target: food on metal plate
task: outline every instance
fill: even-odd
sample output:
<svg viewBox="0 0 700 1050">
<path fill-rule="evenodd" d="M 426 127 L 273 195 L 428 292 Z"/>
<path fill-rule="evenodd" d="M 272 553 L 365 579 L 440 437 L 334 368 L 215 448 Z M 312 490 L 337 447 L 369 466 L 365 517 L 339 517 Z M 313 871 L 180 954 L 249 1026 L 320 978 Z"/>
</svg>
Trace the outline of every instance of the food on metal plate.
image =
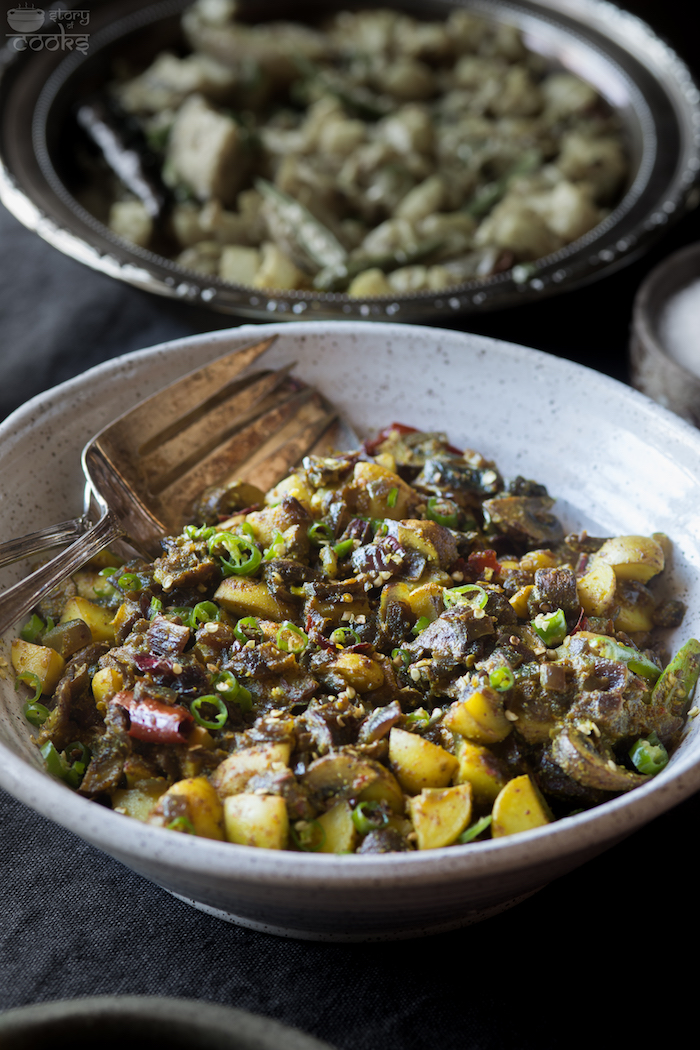
<svg viewBox="0 0 700 1050">
<path fill-rule="evenodd" d="M 85 184 L 79 195 L 83 203 L 124 239 L 174 259 L 189 270 L 253 288 L 337 292 L 364 297 L 431 292 L 512 269 L 516 279 L 526 278 L 533 261 L 559 251 L 598 225 L 619 201 L 630 170 L 620 121 L 594 87 L 527 48 L 517 27 L 485 20 L 458 6 L 442 21 L 424 21 L 391 9 L 339 11 L 312 24 L 279 21 L 256 23 L 253 6 L 199 0 L 182 17 L 187 52 L 163 51 L 143 70 L 123 59 L 108 87 L 108 99 L 88 99 L 76 110 L 79 122 L 102 153 L 83 149 Z"/>
<path fill-rule="evenodd" d="M 544 484 L 519 476 L 506 483 L 497 466 L 477 452 L 456 450 L 443 435 L 394 424 L 356 451 L 311 458 L 268 493 L 238 481 L 204 491 L 184 532 L 162 539 L 163 554 L 152 563 L 137 557 L 125 565 L 107 552 L 39 605 L 13 645 L 12 660 L 25 708 L 48 771 L 85 796 L 140 821 L 177 832 L 264 848 L 360 854 L 434 849 L 511 835 L 548 824 L 643 785 L 664 768 L 687 720 L 700 668 L 700 642 L 690 638 L 668 663 L 659 631 L 680 626 L 685 607 L 662 587 L 670 543 L 666 535 L 600 537 L 565 533 Z"/>
</svg>

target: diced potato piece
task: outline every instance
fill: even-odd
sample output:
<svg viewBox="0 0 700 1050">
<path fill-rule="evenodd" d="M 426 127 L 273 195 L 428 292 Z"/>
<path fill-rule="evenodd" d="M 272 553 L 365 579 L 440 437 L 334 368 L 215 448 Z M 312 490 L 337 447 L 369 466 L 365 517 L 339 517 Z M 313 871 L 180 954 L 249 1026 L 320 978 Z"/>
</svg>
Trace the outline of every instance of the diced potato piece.
<svg viewBox="0 0 700 1050">
<path fill-rule="evenodd" d="M 274 597 L 264 582 L 242 577 L 230 577 L 223 580 L 214 595 L 214 600 L 219 603 L 228 611 L 240 617 L 253 615 L 280 622 L 286 619 L 295 619 L 296 611 L 294 607 Z"/>
<path fill-rule="evenodd" d="M 137 200 L 115 201 L 110 208 L 108 220 L 108 227 L 119 236 L 128 241 L 141 247 L 147 248 L 153 231 L 153 222 L 151 217 L 142 202 Z"/>
<path fill-rule="evenodd" d="M 359 692 L 368 692 L 381 687 L 384 682 L 384 673 L 380 663 L 361 653 L 343 650 L 338 652 L 333 661 L 331 669 L 339 674 L 347 684 L 353 687 Z"/>
<path fill-rule="evenodd" d="M 509 781 L 496 798 L 492 813 L 493 818 L 491 832 L 493 838 L 502 837 L 548 824 L 553 818 L 549 808 L 535 785 L 527 775 L 522 775 Z"/>
<path fill-rule="evenodd" d="M 188 816 L 194 828 L 195 834 L 202 837 L 218 840 L 224 840 L 223 807 L 215 789 L 204 775 L 178 781 L 170 787 L 161 798 L 149 817 L 152 822 L 161 815 L 161 808 L 166 798 L 182 799 L 186 802 Z"/>
<path fill-rule="evenodd" d="M 204 201 L 215 197 L 225 205 L 234 203 L 245 174 L 242 145 L 238 127 L 230 116 L 220 113 L 210 106 L 201 95 L 194 94 L 187 98 L 178 111 L 170 133 L 168 148 L 168 164 L 176 179 L 181 179 L 189 186 L 197 198 Z"/>
<path fill-rule="evenodd" d="M 93 601 L 101 597 L 104 592 L 113 593 L 114 589 L 104 577 L 100 576 L 98 568 L 88 568 L 79 571 L 72 575 L 72 579 L 76 586 L 78 595 Z"/>
<path fill-rule="evenodd" d="M 286 742 L 264 744 L 234 752 L 219 765 L 212 776 L 212 783 L 221 798 L 244 791 L 248 781 L 254 775 L 265 771 L 278 765 L 287 767 L 291 751 L 291 744 Z"/>
<path fill-rule="evenodd" d="M 325 839 L 317 852 L 336 853 L 348 853 L 354 851 L 357 840 L 357 831 L 352 819 L 352 810 L 347 801 L 341 801 L 317 818 L 318 823 L 322 828 L 325 834 Z"/>
<path fill-rule="evenodd" d="M 309 549 L 307 530 L 311 522 L 288 500 L 284 500 L 276 506 L 267 506 L 263 509 L 249 512 L 246 516 L 246 522 L 253 530 L 256 542 L 265 548 L 269 548 L 274 542 L 279 532 L 294 541 L 296 549 L 294 553 L 296 557 L 304 557 Z M 298 525 L 302 526 L 300 534 L 288 531 Z"/>
<path fill-rule="evenodd" d="M 16 674 L 29 673 L 36 675 L 41 685 L 42 693 L 49 695 L 53 693 L 63 672 L 65 665 L 65 660 L 61 655 L 51 648 L 24 641 L 20 638 L 12 640 L 11 662 Z"/>
<path fill-rule="evenodd" d="M 113 621 L 114 617 L 114 612 L 87 599 L 79 596 L 69 598 L 64 606 L 60 621 L 62 623 L 75 619 L 81 619 L 89 626 L 94 642 L 107 642 L 114 644 L 115 638 Z"/>
<path fill-rule="evenodd" d="M 545 568 L 554 568 L 557 564 L 556 558 L 551 551 L 544 549 L 527 552 L 520 560 L 520 567 L 523 571 L 534 572 L 538 569 Z"/>
<path fill-rule="evenodd" d="M 97 671 L 94 676 L 91 683 L 93 695 L 98 703 L 106 703 L 110 698 L 123 689 L 123 676 L 116 668 L 106 667 Z"/>
<path fill-rule="evenodd" d="M 614 616 L 615 629 L 629 634 L 652 631 L 654 624 L 655 601 L 649 590 L 642 584 L 633 580 L 625 581 L 620 579 L 616 594 L 617 611 Z"/>
<path fill-rule="evenodd" d="M 528 615 L 528 599 L 534 587 L 533 585 L 525 585 L 517 590 L 515 594 L 509 599 L 511 605 L 519 618 L 524 620 Z"/>
<path fill-rule="evenodd" d="M 383 271 L 378 268 L 371 268 L 363 271 L 353 278 L 347 290 L 347 294 L 352 297 L 362 298 L 391 295 L 394 291 Z"/>
<path fill-rule="evenodd" d="M 577 591 L 580 603 L 587 616 L 605 616 L 611 611 L 615 603 L 616 576 L 612 566 L 603 560 L 594 560 L 587 572 L 577 582 Z"/>
<path fill-rule="evenodd" d="M 503 740 L 512 731 L 512 724 L 505 716 L 502 695 L 486 686 L 471 694 L 466 700 L 454 703 L 446 713 L 443 723 L 448 729 L 477 743 L 486 745 Z"/>
<path fill-rule="evenodd" d="M 508 781 L 508 774 L 496 757 L 486 748 L 464 739 L 458 744 L 456 752 L 459 764 L 456 780 L 457 784 L 470 783 L 472 787 L 474 802 L 492 805 L 498 794 Z"/>
<path fill-rule="evenodd" d="M 606 541 L 597 553 L 597 558 L 611 565 L 618 579 L 634 580 L 644 583 L 663 570 L 665 562 L 663 549 L 659 543 L 650 537 L 630 535 L 616 537 Z"/>
<path fill-rule="evenodd" d="M 402 814 L 405 808 L 404 795 L 400 785 L 392 773 L 385 766 L 379 766 L 377 779 L 362 790 L 357 796 L 358 801 L 386 802 L 395 813 Z"/>
<path fill-rule="evenodd" d="M 141 781 L 137 787 L 118 789 L 111 794 L 113 810 L 138 820 L 145 822 L 162 795 L 167 791 L 167 781 L 161 777 Z"/>
<path fill-rule="evenodd" d="M 359 462 L 354 467 L 353 480 L 346 490 L 348 501 L 355 512 L 364 516 L 400 520 L 410 517 L 420 501 L 417 494 L 400 476 L 375 463 Z"/>
<path fill-rule="evenodd" d="M 231 245 L 223 248 L 220 261 L 220 275 L 222 279 L 228 282 L 248 285 L 252 285 L 262 261 L 261 253 L 257 249 L 239 245 Z"/>
<path fill-rule="evenodd" d="M 281 850 L 286 847 L 289 834 L 289 823 L 286 804 L 282 796 L 270 795 L 238 794 L 227 797 L 224 801 L 224 816 L 226 839 L 232 843 L 264 848 Z"/>
<path fill-rule="evenodd" d="M 408 806 L 410 815 L 417 837 L 418 850 L 438 848 L 451 845 L 469 824 L 472 808 L 472 789 L 470 783 L 465 783 L 443 789 L 424 789 L 421 794 L 409 799 Z"/>
<path fill-rule="evenodd" d="M 265 242 L 261 247 L 261 262 L 252 282 L 252 286 L 258 288 L 284 290 L 303 288 L 308 282 L 306 275 L 281 250 L 274 242 Z"/>
<path fill-rule="evenodd" d="M 442 788 L 449 785 L 458 768 L 459 763 L 456 757 L 441 747 L 415 734 L 393 727 L 390 732 L 389 743 L 389 756 L 392 769 L 401 787 L 410 795 L 417 794 L 427 787 Z"/>
<path fill-rule="evenodd" d="M 284 479 L 267 494 L 266 501 L 269 505 L 279 503 L 286 496 L 295 497 L 308 511 L 313 494 L 313 490 L 308 484 L 303 475 L 295 473 Z"/>
<path fill-rule="evenodd" d="M 422 576 L 420 581 L 415 584 L 408 582 L 400 581 L 388 584 L 383 588 L 380 601 L 380 619 L 385 620 L 388 606 L 390 602 L 403 602 L 408 605 L 416 619 L 424 617 L 431 621 L 435 620 L 443 608 L 443 588 L 452 583 L 451 578 L 439 570 L 434 570 Z"/>
</svg>

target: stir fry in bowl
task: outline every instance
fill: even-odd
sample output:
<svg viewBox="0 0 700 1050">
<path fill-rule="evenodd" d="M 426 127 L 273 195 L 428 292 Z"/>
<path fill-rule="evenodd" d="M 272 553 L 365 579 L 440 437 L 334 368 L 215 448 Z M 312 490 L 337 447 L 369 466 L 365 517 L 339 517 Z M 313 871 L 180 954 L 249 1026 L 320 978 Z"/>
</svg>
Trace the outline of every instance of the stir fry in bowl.
<svg viewBox="0 0 700 1050">
<path fill-rule="evenodd" d="M 188 270 L 255 288 L 348 293 L 355 297 L 413 294 L 444 289 L 511 269 L 525 278 L 530 262 L 555 253 L 596 227 L 620 200 L 628 180 L 629 164 L 620 122 L 593 86 L 527 49 L 517 28 L 483 19 L 460 7 L 440 21 L 423 21 L 393 9 L 339 11 L 315 23 L 248 21 L 233 3 L 200 0 L 182 16 L 187 52 L 162 51 L 144 71 L 122 64 L 105 97 L 83 101 L 77 119 L 105 154 L 83 153 L 87 181 L 80 200 L 124 239 L 173 259 Z"/>
<path fill-rule="evenodd" d="M 142 821 L 184 833 L 266 848 L 361 854 L 437 848 L 529 830 L 634 789 L 663 769 L 688 717 L 700 665 L 700 642 L 688 640 L 668 665 L 657 630 L 681 625 L 684 605 L 659 590 L 670 542 L 665 535 L 594 538 L 585 533 L 565 535 L 545 486 L 520 476 L 506 483 L 496 465 L 478 453 L 452 448 L 444 435 L 394 425 L 355 452 L 311 458 L 267 494 L 242 481 L 206 491 L 195 508 L 196 523 L 165 539 L 160 559 L 122 564 L 108 554 L 43 602 L 12 646 L 17 682 L 36 690 L 24 706 L 49 770 L 85 796 Z"/>
</svg>

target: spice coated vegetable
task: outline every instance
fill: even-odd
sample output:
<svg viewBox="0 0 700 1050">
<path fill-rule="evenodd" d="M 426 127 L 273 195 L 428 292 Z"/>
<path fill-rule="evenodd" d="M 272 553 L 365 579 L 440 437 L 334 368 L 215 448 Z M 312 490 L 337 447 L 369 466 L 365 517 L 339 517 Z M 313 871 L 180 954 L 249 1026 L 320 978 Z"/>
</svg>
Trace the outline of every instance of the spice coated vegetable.
<svg viewBox="0 0 700 1050">
<path fill-rule="evenodd" d="M 565 535 L 545 486 L 518 476 L 507 485 L 496 466 L 474 451 L 459 452 L 440 434 L 395 425 L 355 452 L 308 458 L 268 494 L 247 486 L 240 512 L 231 503 L 236 486 L 208 491 L 199 503 L 199 521 L 163 541 L 161 558 L 77 573 L 68 589 L 43 601 L 12 648 L 18 689 L 29 687 L 35 696 L 24 707 L 49 771 L 86 796 L 129 816 L 173 831 L 265 848 L 360 854 L 459 846 L 536 828 L 634 789 L 664 768 L 686 722 L 700 670 L 700 642 L 690 638 L 666 667 L 656 627 L 678 627 L 683 619 L 683 604 L 661 596 L 653 579 L 662 575 L 670 541 L 665 537 Z M 612 572 L 612 591 L 588 586 L 600 565 Z M 77 608 L 90 638 L 72 628 Z M 448 520 L 436 520 L 435 508 L 450 505 Z"/>
<path fill-rule="evenodd" d="M 77 112 L 93 143 L 80 146 L 85 184 L 75 190 L 88 209 L 126 240 L 171 258 L 189 270 L 253 288 L 339 292 L 362 298 L 433 292 L 511 270 L 515 280 L 527 280 L 535 260 L 556 253 L 601 223 L 620 200 L 629 176 L 628 150 L 620 121 L 594 87 L 527 48 L 517 27 L 483 18 L 457 4 L 444 18 L 422 20 L 405 11 L 382 8 L 316 11 L 313 22 L 261 21 L 259 7 L 223 0 L 199 0 L 182 15 L 183 49 L 159 53 L 145 70 L 123 54 L 102 99 L 89 99 Z M 116 111 L 123 112 L 122 133 L 115 127 Z M 154 188 L 154 156 L 162 184 Z M 149 144 L 138 156 L 137 139 Z"/>
</svg>

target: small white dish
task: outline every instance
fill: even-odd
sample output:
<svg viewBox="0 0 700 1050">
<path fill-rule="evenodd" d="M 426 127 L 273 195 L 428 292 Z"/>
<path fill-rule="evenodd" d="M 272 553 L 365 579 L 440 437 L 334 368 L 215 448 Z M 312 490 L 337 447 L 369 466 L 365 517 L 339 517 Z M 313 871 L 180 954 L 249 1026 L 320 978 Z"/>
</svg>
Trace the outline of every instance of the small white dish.
<svg viewBox="0 0 700 1050">
<path fill-rule="evenodd" d="M 167 343 L 106 363 L 28 403 L 0 426 L 0 468 L 4 497 L 0 505 L 0 534 L 7 537 L 75 515 L 83 504 L 79 450 L 100 426 L 173 378 L 230 349 L 275 332 L 280 336 L 266 358 L 272 366 L 295 361 L 295 372 L 330 398 L 362 437 L 393 421 L 446 430 L 454 444 L 477 449 L 496 460 L 506 478 L 521 474 L 545 483 L 558 500 L 557 511 L 568 529 L 585 527 L 593 534 L 668 532 L 675 544 L 669 586 L 689 605 L 684 624 L 668 639 L 671 647 L 700 632 L 700 433 L 641 394 L 588 369 L 530 349 L 448 330 L 364 322 L 303 322 L 244 327 Z M 413 936 L 462 926 L 496 913 L 599 853 L 700 788 L 700 719 L 693 720 L 666 770 L 643 787 L 580 815 L 511 838 L 408 854 L 341 856 L 270 851 L 178 835 L 145 825 L 83 799 L 44 772 L 9 673 L 0 682 L 0 785 L 27 804 L 179 896 L 229 921 L 281 935 L 324 940 L 365 940 Z M 21 577 L 27 566 L 2 569 L 4 584 Z M 2 644 L 2 654 L 9 663 L 10 632 Z"/>
</svg>

